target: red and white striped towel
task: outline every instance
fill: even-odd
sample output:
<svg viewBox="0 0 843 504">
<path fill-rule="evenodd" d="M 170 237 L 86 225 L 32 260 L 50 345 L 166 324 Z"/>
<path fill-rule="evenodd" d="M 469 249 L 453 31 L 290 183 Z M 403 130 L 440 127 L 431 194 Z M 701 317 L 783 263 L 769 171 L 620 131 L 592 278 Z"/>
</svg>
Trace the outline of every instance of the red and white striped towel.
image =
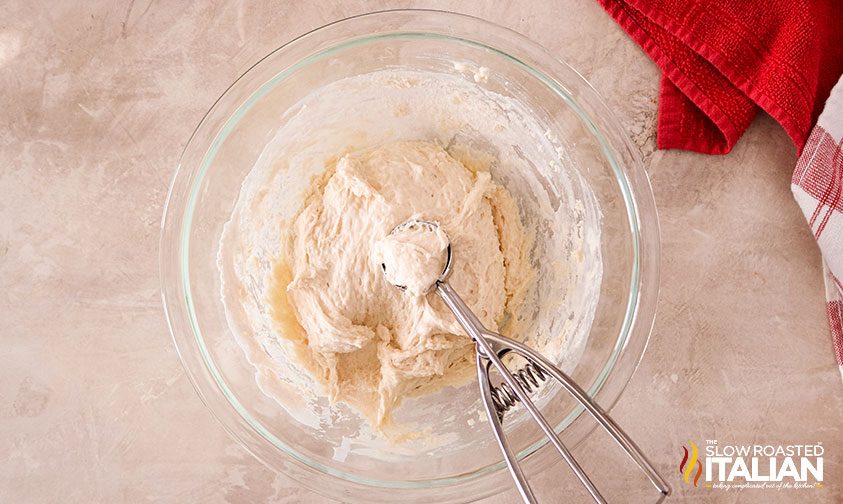
<svg viewBox="0 0 843 504">
<path fill-rule="evenodd" d="M 804 213 L 823 255 L 825 266 L 825 284 L 827 303 L 827 313 L 837 362 L 843 376 L 843 280 L 843 203 L 843 78 L 835 85 L 799 158 L 792 180 L 792 190 L 795 198 Z"/>
</svg>

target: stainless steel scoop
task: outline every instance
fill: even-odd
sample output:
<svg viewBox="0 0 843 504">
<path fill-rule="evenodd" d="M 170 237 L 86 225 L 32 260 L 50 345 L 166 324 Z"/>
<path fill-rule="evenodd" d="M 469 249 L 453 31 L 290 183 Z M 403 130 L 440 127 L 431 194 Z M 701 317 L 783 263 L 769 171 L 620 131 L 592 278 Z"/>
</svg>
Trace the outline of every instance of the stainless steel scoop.
<svg viewBox="0 0 843 504">
<path fill-rule="evenodd" d="M 466 333 L 476 344 L 476 364 L 481 395 L 485 410 L 501 452 L 524 502 L 531 503 L 537 502 L 515 454 L 510 447 L 502 426 L 505 414 L 517 401 L 522 404 L 587 490 L 595 502 L 603 503 L 607 502 L 529 397 L 529 393 L 550 377 L 558 381 L 597 421 L 625 451 L 645 474 L 660 493 L 659 503 L 670 493 L 671 489 L 638 447 L 601 407 L 596 404 L 573 380 L 543 356 L 526 345 L 487 329 L 447 282 L 452 270 L 453 252 L 449 241 L 446 251 L 447 257 L 442 273 L 428 291 L 432 290 L 442 298 Z M 395 227 L 390 234 L 402 232 L 418 226 L 433 231 L 440 227 L 438 223 L 417 219 L 411 219 Z M 527 359 L 528 365 L 511 372 L 502 361 L 502 357 L 511 351 Z M 490 370 L 494 366 L 504 382 L 498 387 L 494 387 L 490 379 Z M 383 271 L 387 270 L 386 264 L 381 264 Z M 404 290 L 403 286 L 395 286 Z"/>
</svg>

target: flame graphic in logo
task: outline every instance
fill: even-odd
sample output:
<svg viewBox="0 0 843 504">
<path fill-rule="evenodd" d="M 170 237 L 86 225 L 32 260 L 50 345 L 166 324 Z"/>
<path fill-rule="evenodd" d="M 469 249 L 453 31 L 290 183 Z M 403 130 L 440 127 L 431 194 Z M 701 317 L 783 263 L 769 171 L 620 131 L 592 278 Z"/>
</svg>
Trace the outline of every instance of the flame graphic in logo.
<svg viewBox="0 0 843 504">
<path fill-rule="evenodd" d="M 689 452 L 687 448 L 683 446 L 684 454 L 679 468 L 685 482 L 690 483 L 690 477 L 695 467 L 696 469 L 696 474 L 693 480 L 694 487 L 697 487 L 702 471 L 702 464 L 699 463 L 698 452 L 698 448 L 694 443 L 689 441 L 691 447 L 690 458 L 689 457 Z"/>
</svg>

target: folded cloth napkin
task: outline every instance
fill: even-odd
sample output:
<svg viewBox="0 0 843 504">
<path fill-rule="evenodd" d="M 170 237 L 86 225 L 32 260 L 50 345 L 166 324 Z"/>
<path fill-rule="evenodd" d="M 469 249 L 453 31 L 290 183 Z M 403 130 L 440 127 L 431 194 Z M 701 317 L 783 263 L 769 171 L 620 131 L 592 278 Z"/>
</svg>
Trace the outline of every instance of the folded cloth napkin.
<svg viewBox="0 0 843 504">
<path fill-rule="evenodd" d="M 728 153 L 753 119 L 758 106 L 779 122 L 801 152 L 810 131 L 832 87 L 843 71 L 843 0 L 598 0 L 607 11 L 652 58 L 662 70 L 658 117 L 657 142 L 660 149 L 677 148 L 712 154 Z"/>
<path fill-rule="evenodd" d="M 792 180 L 792 190 L 795 198 L 805 215 L 822 252 L 825 263 L 825 279 L 827 310 L 837 361 L 843 375 L 843 281 L 843 195 L 843 78 L 833 89 L 817 124 L 813 129 L 799 158 Z"/>
</svg>

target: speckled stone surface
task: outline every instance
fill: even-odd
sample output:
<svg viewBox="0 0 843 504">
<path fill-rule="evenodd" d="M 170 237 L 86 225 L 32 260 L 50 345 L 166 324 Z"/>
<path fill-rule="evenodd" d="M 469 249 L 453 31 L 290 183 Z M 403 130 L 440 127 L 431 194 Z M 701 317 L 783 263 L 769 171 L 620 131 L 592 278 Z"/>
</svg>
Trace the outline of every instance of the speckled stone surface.
<svg viewBox="0 0 843 504">
<path fill-rule="evenodd" d="M 658 69 L 592 0 L 469 3 L 453 1 L 138 2 L 7 1 L 0 5 L 0 394 L 0 502 L 159 502 L 178 503 L 327 502 L 261 465 L 225 434 L 193 392 L 170 341 L 158 294 L 157 253 L 160 218 L 168 184 L 183 145 L 202 115 L 229 83 L 263 55 L 294 36 L 332 20 L 377 9 L 422 6 L 475 14 L 529 35 L 581 71 L 603 95 L 642 152 L 654 186 L 662 227 L 662 287 L 658 314 L 648 354 L 613 413 L 665 473 L 677 492 L 671 502 L 843 502 L 843 389 L 825 323 L 819 253 L 789 192 L 789 178 L 797 154 L 780 127 L 761 116 L 729 156 L 709 157 L 681 152 L 655 152 L 654 133 Z M 710 438 L 739 443 L 824 443 L 826 488 L 785 492 L 762 490 L 724 493 L 680 484 L 678 466 L 682 443 Z M 575 452 L 613 502 L 645 502 L 653 493 L 604 435 L 587 439 Z M 539 495 L 558 503 L 560 494 L 587 501 L 571 474 L 561 464 L 533 477 Z M 485 504 L 518 502 L 513 491 L 485 500 Z"/>
</svg>

